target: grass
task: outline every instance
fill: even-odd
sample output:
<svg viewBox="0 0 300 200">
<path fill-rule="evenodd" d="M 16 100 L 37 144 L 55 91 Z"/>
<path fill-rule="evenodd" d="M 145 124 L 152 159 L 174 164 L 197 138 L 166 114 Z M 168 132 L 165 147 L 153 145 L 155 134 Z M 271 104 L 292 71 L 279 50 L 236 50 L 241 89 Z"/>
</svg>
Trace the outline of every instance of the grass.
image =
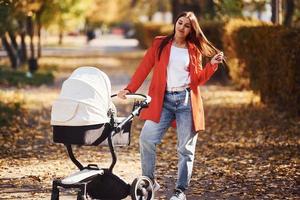
<svg viewBox="0 0 300 200">
<path fill-rule="evenodd" d="M 33 76 L 28 76 L 28 74 L 25 70 L 19 69 L 21 70 L 11 70 L 6 67 L 1 66 L 0 71 L 0 85 L 8 86 L 23 87 L 28 85 L 35 86 L 39 86 L 45 84 L 52 84 L 54 80 L 54 75 L 49 71 L 39 71 L 33 74 L 31 75 Z"/>
</svg>

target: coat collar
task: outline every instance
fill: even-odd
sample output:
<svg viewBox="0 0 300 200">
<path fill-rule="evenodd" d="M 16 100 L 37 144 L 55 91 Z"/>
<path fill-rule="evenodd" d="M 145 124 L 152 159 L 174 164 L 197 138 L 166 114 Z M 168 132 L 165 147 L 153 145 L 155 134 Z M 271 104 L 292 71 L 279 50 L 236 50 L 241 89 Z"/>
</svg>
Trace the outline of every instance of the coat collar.
<svg viewBox="0 0 300 200">
<path fill-rule="evenodd" d="M 195 44 L 189 41 L 187 42 L 187 46 L 189 50 L 193 50 L 193 51 L 197 50 L 197 48 Z"/>
</svg>

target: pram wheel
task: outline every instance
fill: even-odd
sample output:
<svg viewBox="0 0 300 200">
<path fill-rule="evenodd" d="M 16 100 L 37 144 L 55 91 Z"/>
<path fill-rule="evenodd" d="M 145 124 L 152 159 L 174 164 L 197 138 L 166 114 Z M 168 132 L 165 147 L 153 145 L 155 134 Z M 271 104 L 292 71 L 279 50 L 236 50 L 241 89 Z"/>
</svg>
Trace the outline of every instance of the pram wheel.
<svg viewBox="0 0 300 200">
<path fill-rule="evenodd" d="M 77 196 L 77 200 L 87 200 L 87 197 L 86 196 L 81 194 L 82 193 L 78 193 Z"/>
<path fill-rule="evenodd" d="M 131 187 L 131 198 L 134 200 L 150 200 L 154 199 L 153 188 L 153 186 L 152 182 L 149 178 L 145 176 L 141 176 L 141 177 L 135 179 L 132 184 Z"/>
<path fill-rule="evenodd" d="M 59 200 L 59 190 L 57 188 L 53 188 L 52 191 L 51 196 L 51 200 Z"/>
</svg>

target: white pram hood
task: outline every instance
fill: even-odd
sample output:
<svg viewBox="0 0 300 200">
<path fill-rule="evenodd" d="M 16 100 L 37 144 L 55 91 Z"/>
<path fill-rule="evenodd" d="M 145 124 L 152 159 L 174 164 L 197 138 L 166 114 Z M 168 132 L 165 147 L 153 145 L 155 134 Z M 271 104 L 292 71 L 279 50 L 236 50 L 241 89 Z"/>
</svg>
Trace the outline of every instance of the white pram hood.
<svg viewBox="0 0 300 200">
<path fill-rule="evenodd" d="M 108 77 L 105 73 L 98 69 L 94 67 L 84 66 L 86 67 L 80 67 L 75 70 L 68 79 L 63 82 L 62 88 L 59 96 L 53 104 L 51 114 L 51 125 L 72 126 L 77 126 L 98 124 L 105 123 L 109 122 L 110 119 L 107 114 L 110 108 L 114 107 L 111 100 L 111 85 L 110 81 Z"/>
</svg>

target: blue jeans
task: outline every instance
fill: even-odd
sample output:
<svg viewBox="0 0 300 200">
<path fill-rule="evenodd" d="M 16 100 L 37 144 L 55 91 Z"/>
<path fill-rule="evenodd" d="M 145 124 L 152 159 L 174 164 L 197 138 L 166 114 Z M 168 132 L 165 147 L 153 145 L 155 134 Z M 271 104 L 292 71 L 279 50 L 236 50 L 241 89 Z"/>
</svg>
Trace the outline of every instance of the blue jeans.
<svg viewBox="0 0 300 200">
<path fill-rule="evenodd" d="M 177 188 L 181 188 L 183 190 L 187 189 L 191 178 L 192 171 L 195 152 L 195 148 L 197 139 L 197 134 L 193 130 L 193 123 L 190 96 L 188 92 L 188 101 L 186 102 L 186 90 L 181 92 L 165 92 L 163 107 L 161 115 L 160 122 L 158 123 L 148 120 L 145 123 L 140 136 L 140 150 L 141 154 L 142 174 L 149 177 L 152 181 L 155 177 L 156 146 L 158 144 L 160 144 L 162 139 L 170 125 L 170 124 L 175 118 L 177 127 L 177 152 L 179 157 L 178 166 L 178 177 L 176 185 Z"/>
</svg>

